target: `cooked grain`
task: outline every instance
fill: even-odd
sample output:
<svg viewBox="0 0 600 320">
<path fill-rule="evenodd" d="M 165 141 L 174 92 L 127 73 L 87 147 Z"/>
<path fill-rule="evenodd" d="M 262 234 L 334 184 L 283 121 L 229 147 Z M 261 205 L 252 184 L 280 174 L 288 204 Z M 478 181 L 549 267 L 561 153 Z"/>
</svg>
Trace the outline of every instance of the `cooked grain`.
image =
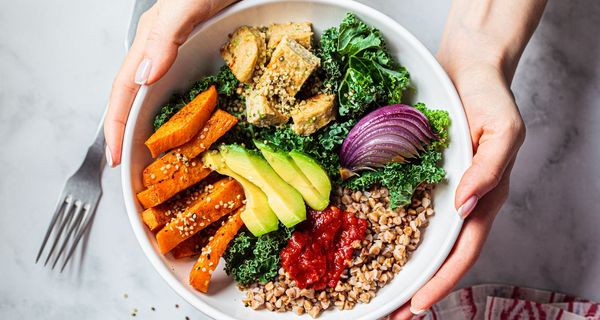
<svg viewBox="0 0 600 320">
<path fill-rule="evenodd" d="M 367 233 L 362 241 L 357 241 L 352 244 L 356 251 L 354 258 L 348 262 L 348 267 L 335 287 L 321 290 L 307 289 L 299 289 L 282 267 L 276 280 L 264 284 L 258 283 L 242 289 L 247 291 L 246 297 L 243 301 L 245 305 L 255 309 L 265 309 L 278 312 L 293 311 L 299 315 L 307 313 L 315 319 L 323 311 L 334 307 L 340 310 L 350 310 L 358 303 L 368 303 L 375 297 L 377 290 L 390 282 L 408 260 L 411 252 L 415 250 L 420 242 L 422 229 L 427 226 L 428 218 L 434 214 L 431 199 L 432 185 L 422 185 L 416 191 L 411 202 L 407 207 L 391 210 L 388 190 L 384 188 L 376 188 L 363 192 L 339 188 L 334 196 L 334 203 L 343 209 L 354 214 L 358 217 L 368 221 Z"/>
</svg>

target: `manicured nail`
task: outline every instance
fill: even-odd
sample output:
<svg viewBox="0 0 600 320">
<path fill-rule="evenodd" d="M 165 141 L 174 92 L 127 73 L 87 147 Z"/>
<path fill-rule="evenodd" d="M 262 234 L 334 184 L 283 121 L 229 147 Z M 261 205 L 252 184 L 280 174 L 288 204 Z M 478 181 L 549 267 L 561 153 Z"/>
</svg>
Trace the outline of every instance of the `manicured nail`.
<svg viewBox="0 0 600 320">
<path fill-rule="evenodd" d="M 412 306 L 410 308 L 410 312 L 415 315 L 418 315 L 423 313 L 427 310 L 423 309 L 417 309 Z"/>
<path fill-rule="evenodd" d="M 467 200 L 457 211 L 459 215 L 462 219 L 465 219 L 473 210 L 475 208 L 478 201 L 478 196 L 474 195 L 467 199 Z"/>
<path fill-rule="evenodd" d="M 112 168 L 114 167 L 114 163 L 113 161 L 111 152 L 108 146 L 108 144 L 105 149 L 106 161 L 107 159 L 107 164 Z"/>
<path fill-rule="evenodd" d="M 138 67 L 138 68 L 135 75 L 135 83 L 140 85 L 144 85 L 148 80 L 151 68 L 151 60 L 147 58 L 144 58 Z"/>
</svg>

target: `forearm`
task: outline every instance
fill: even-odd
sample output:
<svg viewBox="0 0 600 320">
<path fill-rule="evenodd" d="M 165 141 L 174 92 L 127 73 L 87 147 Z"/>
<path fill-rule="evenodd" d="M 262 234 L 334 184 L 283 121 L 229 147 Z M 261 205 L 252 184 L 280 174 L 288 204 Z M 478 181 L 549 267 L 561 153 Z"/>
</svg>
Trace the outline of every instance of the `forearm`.
<svg viewBox="0 0 600 320">
<path fill-rule="evenodd" d="M 509 82 L 511 80 L 521 55 L 526 45 L 538 24 L 546 4 L 546 0 L 454 0 L 447 21 L 440 48 L 442 64 L 449 69 L 448 72 L 454 72 L 453 68 L 464 68 L 473 63 L 486 63 L 501 69 Z"/>
</svg>

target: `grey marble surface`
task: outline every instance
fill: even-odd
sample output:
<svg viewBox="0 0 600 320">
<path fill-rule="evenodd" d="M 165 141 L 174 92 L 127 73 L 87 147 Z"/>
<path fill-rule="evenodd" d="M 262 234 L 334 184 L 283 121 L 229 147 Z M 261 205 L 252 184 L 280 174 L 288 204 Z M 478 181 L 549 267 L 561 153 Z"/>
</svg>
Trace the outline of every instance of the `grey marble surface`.
<svg viewBox="0 0 600 320">
<path fill-rule="evenodd" d="M 0 319 L 127 319 L 135 308 L 139 319 L 206 319 L 175 294 L 151 267 L 137 244 L 127 220 L 121 194 L 119 170 L 107 170 L 103 179 L 104 193 L 85 253 L 78 253 L 77 260 L 62 275 L 34 264 L 34 257 L 64 179 L 74 171 L 93 136 L 108 95 L 112 79 L 124 55 L 123 44 L 132 5 L 127 1 L 77 1 L 71 0 L 37 1 L 31 0 L 11 1 L 1 0 L 0 8 L 0 147 L 6 154 L 0 158 L 0 295 Z M 499 216 L 479 260 L 460 286 L 486 282 L 508 283 L 560 291 L 600 300 L 600 220 L 598 200 L 600 193 L 600 147 L 600 43 L 597 38 L 600 25 L 600 2 L 593 0 L 551 1 L 539 29 L 526 51 L 512 86 L 528 128 L 528 135 L 515 167 L 509 200 Z M 421 39 L 430 50 L 435 51 L 450 1 L 418 0 L 390 1 L 370 0 L 365 2 L 391 15 Z"/>
</svg>

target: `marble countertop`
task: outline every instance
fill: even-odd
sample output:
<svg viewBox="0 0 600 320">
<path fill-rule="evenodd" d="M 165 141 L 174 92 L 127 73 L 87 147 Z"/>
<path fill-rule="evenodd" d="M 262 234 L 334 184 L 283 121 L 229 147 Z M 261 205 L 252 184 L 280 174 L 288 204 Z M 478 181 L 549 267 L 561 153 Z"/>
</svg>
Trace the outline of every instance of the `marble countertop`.
<svg viewBox="0 0 600 320">
<path fill-rule="evenodd" d="M 34 258 L 64 179 L 75 170 L 93 136 L 107 100 L 112 80 L 124 55 L 123 46 L 132 5 L 127 1 L 24 0 L 0 3 L 0 147 L 9 153 L 0 158 L 0 248 L 0 319 L 127 319 L 135 308 L 141 319 L 207 319 L 174 293 L 152 268 L 137 244 L 126 217 L 118 170 L 107 170 L 103 177 L 104 194 L 88 241 L 87 251 L 62 274 L 34 264 Z M 596 30 L 600 24 L 600 2 L 592 0 L 551 1 L 539 28 L 526 51 L 512 86 L 528 128 L 528 135 L 514 169 L 511 194 L 496 222 L 479 260 L 460 286 L 487 282 L 508 283 L 560 291 L 600 301 L 600 220 L 598 200 L 600 193 L 600 147 L 600 44 Z M 421 0 L 389 1 L 368 0 L 364 2 L 392 16 L 417 36 L 431 50 L 435 52 L 450 1 Z"/>
</svg>

